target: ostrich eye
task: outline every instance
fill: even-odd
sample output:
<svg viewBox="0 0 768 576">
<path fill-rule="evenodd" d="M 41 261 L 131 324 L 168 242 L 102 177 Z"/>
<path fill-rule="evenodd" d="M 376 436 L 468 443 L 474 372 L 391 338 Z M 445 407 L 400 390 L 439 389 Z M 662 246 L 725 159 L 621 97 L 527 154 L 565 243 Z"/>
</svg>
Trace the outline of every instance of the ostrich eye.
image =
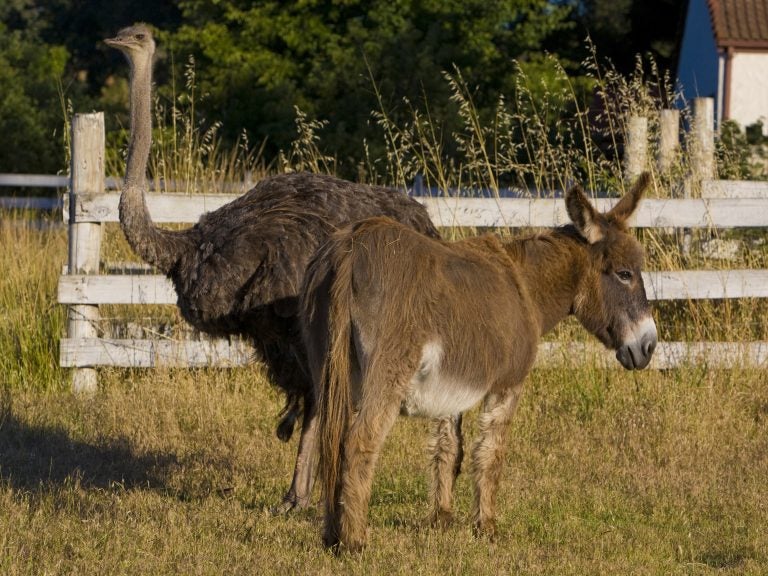
<svg viewBox="0 0 768 576">
<path fill-rule="evenodd" d="M 617 272 L 616 271 L 616 275 L 621 282 L 625 284 L 630 283 L 633 277 L 633 273 L 629 270 L 621 270 Z"/>
<path fill-rule="evenodd" d="M 145 38 L 145 34 L 141 33 L 137 34 L 136 33 L 135 38 L 138 40 L 143 40 Z"/>
</svg>

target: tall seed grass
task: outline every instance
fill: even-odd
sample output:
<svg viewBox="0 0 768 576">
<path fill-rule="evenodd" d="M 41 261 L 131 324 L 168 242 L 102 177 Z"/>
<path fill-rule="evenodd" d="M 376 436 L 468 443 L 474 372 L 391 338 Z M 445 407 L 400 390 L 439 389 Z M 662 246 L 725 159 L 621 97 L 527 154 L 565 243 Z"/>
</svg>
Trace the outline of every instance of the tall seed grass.
<svg viewBox="0 0 768 576">
<path fill-rule="evenodd" d="M 29 220 L 24 214 L 6 213 L 0 214 L 0 269 L 0 376 L 0 388 L 11 390 L 23 389 L 45 391 L 60 389 L 63 382 L 63 372 L 58 365 L 58 342 L 63 332 L 66 315 L 65 310 L 56 302 L 56 285 L 62 266 L 66 261 L 66 230 L 54 227 L 47 229 L 46 223 Z"/>
<path fill-rule="evenodd" d="M 194 58 L 190 57 L 183 69 L 184 86 L 180 89 L 175 83 L 176 72 L 171 73 L 172 82 L 167 96 L 163 94 L 154 94 L 153 142 L 148 169 L 150 184 L 159 192 L 212 193 L 243 193 L 270 171 L 270 167 L 262 155 L 264 143 L 254 147 L 244 130 L 233 145 L 225 146 L 220 134 L 222 123 L 201 117 L 198 110 L 200 100 L 206 97 L 197 84 Z M 109 135 L 106 162 L 106 175 L 120 178 L 123 174 L 129 137 L 129 126 L 124 126 L 119 130 Z M 125 88 L 120 91 L 124 105 L 128 106 L 128 88 L 126 79 L 121 79 L 119 84 Z"/>
</svg>

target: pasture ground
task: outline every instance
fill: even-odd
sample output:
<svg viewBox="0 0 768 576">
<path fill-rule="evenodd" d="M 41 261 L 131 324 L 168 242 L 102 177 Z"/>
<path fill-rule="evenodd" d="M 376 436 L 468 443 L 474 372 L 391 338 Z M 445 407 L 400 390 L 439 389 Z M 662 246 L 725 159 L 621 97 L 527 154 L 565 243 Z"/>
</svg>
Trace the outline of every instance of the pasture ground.
<svg viewBox="0 0 768 576">
<path fill-rule="evenodd" d="M 446 532 L 421 527 L 427 511 L 424 449 L 428 422 L 399 419 L 378 469 L 370 514 L 371 546 L 361 555 L 337 559 L 320 549 L 318 508 L 282 517 L 270 517 L 268 508 L 279 501 L 292 469 L 295 444 L 280 444 L 272 432 L 281 399 L 253 370 L 231 371 L 102 371 L 103 390 L 92 400 L 77 399 L 67 392 L 5 392 L 0 416 L 0 574 L 500 574 L 765 574 L 768 570 L 768 393 L 761 374 L 696 370 L 632 375 L 620 371 L 553 373 L 539 370 L 532 375 L 510 434 L 509 450 L 499 497 L 499 537 L 494 543 L 471 537 L 468 518 L 471 489 L 466 473 L 458 481 L 456 524 Z"/>
<path fill-rule="evenodd" d="M 57 368 L 57 339 L 63 327 L 63 311 L 55 302 L 56 277 L 67 252 L 63 233 L 39 234 L 0 224 L 0 243 L 13 249 L 0 251 L 0 434 L 0 575 L 350 574 L 768 574 L 768 378 L 762 370 L 712 370 L 704 366 L 637 373 L 583 367 L 533 371 L 509 434 L 509 446 L 499 497 L 499 535 L 495 542 L 472 538 L 468 517 L 472 491 L 466 467 L 457 484 L 456 523 L 445 532 L 422 527 L 427 512 L 426 445 L 428 421 L 400 419 L 388 440 L 376 477 L 370 515 L 370 546 L 362 554 L 337 558 L 321 549 L 319 508 L 274 518 L 268 512 L 287 487 L 297 445 L 277 442 L 273 430 L 282 401 L 255 367 L 230 370 L 100 370 L 100 393 L 88 400 L 70 394 L 65 372 Z M 466 435 L 471 438 L 475 413 L 466 417 Z"/>
</svg>

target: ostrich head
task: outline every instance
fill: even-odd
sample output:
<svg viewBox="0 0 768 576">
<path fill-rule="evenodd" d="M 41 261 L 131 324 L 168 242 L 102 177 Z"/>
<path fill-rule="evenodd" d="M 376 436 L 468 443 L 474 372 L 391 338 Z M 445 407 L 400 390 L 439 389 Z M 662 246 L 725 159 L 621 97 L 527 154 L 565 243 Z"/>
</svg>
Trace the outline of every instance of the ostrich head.
<svg viewBox="0 0 768 576">
<path fill-rule="evenodd" d="M 138 63 L 151 64 L 151 59 L 155 50 L 155 44 L 151 30 L 146 24 L 138 24 L 121 29 L 114 38 L 103 40 L 107 45 L 117 49 L 124 53 L 132 67 Z"/>
</svg>

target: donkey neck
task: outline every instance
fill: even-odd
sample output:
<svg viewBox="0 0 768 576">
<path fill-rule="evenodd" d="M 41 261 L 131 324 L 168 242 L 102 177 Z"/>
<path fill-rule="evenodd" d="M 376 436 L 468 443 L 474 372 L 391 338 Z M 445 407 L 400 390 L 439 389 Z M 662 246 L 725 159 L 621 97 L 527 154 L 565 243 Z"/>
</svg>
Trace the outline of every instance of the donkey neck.
<svg viewBox="0 0 768 576">
<path fill-rule="evenodd" d="M 571 313 L 581 278 L 587 273 L 588 251 L 588 244 L 566 228 L 512 241 L 505 245 L 510 258 L 519 265 L 521 276 L 527 287 L 535 307 L 541 335 L 548 332 L 560 321 Z"/>
</svg>

